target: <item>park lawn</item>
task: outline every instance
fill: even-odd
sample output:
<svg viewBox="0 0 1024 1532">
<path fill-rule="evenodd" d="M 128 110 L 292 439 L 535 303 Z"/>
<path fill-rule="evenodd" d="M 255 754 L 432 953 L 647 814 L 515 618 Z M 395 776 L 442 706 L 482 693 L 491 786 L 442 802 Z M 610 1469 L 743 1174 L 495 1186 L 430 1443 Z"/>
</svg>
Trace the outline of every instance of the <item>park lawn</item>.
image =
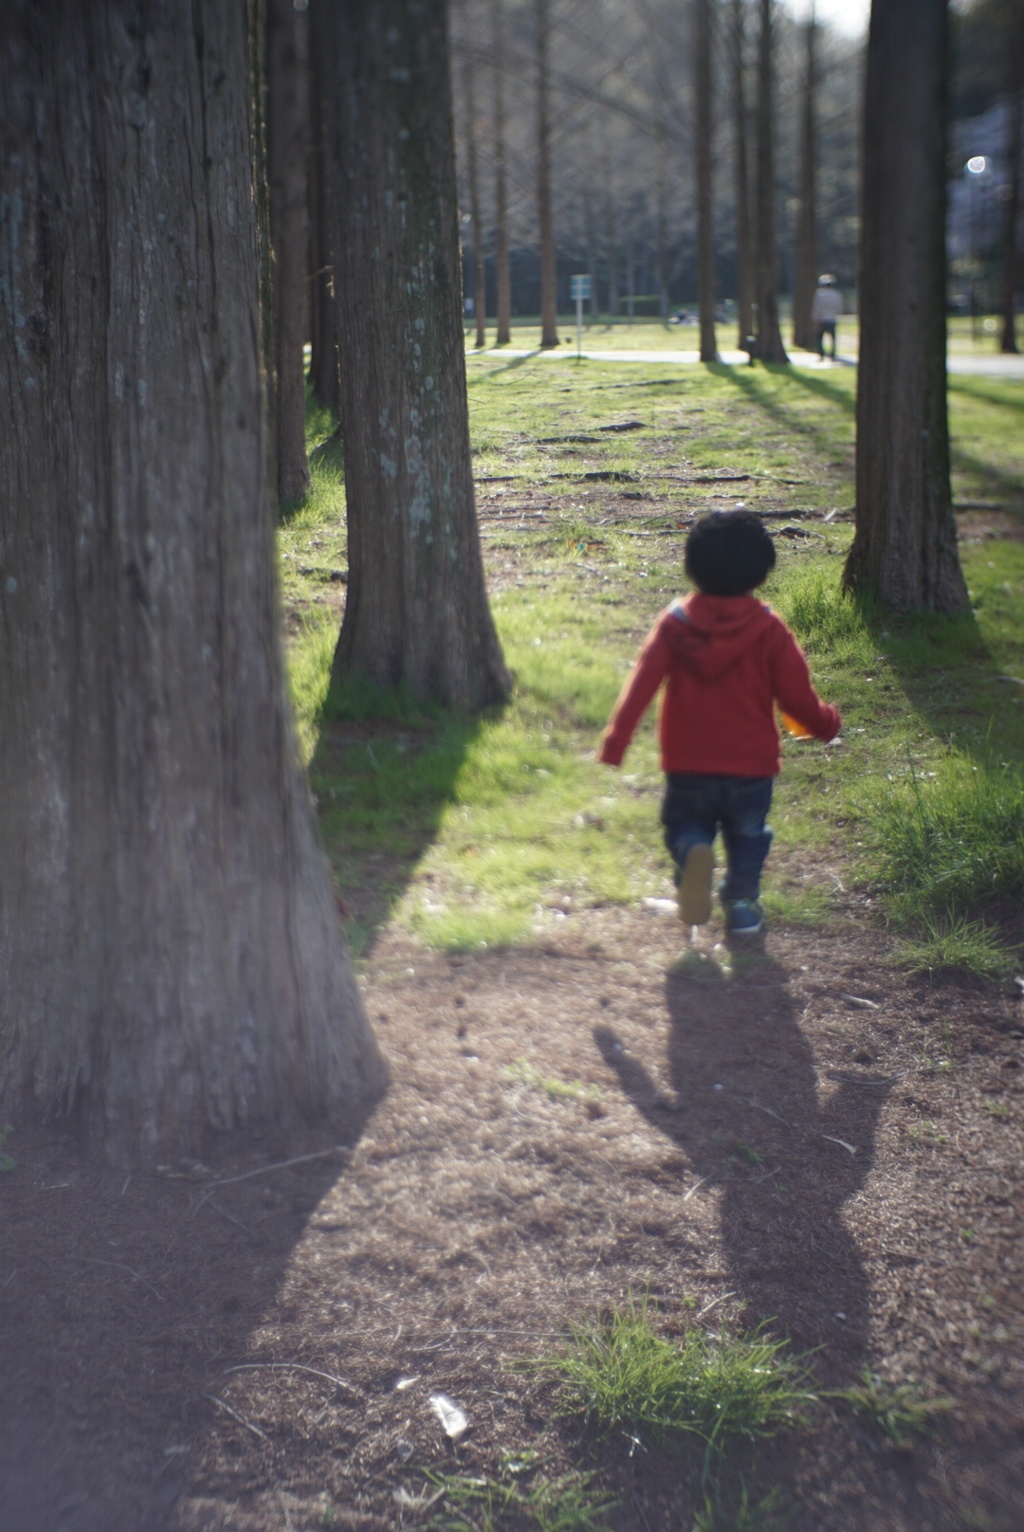
<svg viewBox="0 0 1024 1532">
<path fill-rule="evenodd" d="M 535 943 L 571 910 L 632 906 L 672 895 L 657 817 L 660 779 L 651 717 L 643 725 L 620 773 L 596 765 L 593 748 L 644 633 L 656 614 L 683 587 L 680 564 L 685 527 L 703 510 L 743 503 L 764 513 L 777 534 L 779 565 L 764 593 L 802 637 L 820 689 L 845 715 L 842 745 L 828 749 L 788 741 L 772 819 L 776 839 L 764 892 L 770 918 L 827 926 L 849 880 L 905 935 L 909 961 L 1000 974 L 1019 934 L 1002 919 L 1024 886 L 1020 827 L 1023 690 L 1005 676 L 1024 676 L 1020 596 L 1024 588 L 1024 544 L 1014 536 L 1022 518 L 1020 434 L 1006 428 L 1024 402 L 1023 386 L 962 378 L 950 391 L 958 497 L 968 503 L 962 552 L 976 610 L 966 619 L 886 623 L 856 608 L 838 592 L 852 505 L 853 377 L 842 370 L 819 376 L 785 368 L 689 368 L 500 359 L 485 355 L 469 359 L 469 387 L 481 530 L 496 620 L 517 685 L 509 706 L 484 720 L 429 717 L 393 698 L 390 717 L 371 727 L 363 703 L 328 698 L 328 672 L 344 586 L 343 495 L 331 451 L 319 454 L 314 495 L 281 529 L 284 592 L 295 636 L 291 651 L 297 710 L 327 843 L 353 914 L 352 945 L 361 951 L 385 920 L 394 920 L 442 951 Z M 950 839 L 950 815 L 979 830 Z M 314 752 L 319 720 L 333 720 Z"/>
<path fill-rule="evenodd" d="M 699 351 L 699 330 L 696 323 L 666 324 L 659 319 L 618 317 L 612 323 L 606 314 L 592 320 L 585 315 L 582 336 L 583 349 L 631 351 Z M 948 351 L 953 356 L 990 356 L 998 353 L 1002 327 L 1001 317 L 981 314 L 975 319 L 951 315 L 947 320 Z M 538 317 L 522 317 L 512 321 L 510 344 L 511 349 L 538 349 L 540 344 L 540 323 Z M 839 354 L 856 357 L 859 346 L 859 316 L 855 313 L 845 313 L 838 322 Z M 571 353 L 577 344 L 575 312 L 560 314 L 557 328 L 561 348 Z M 716 339 L 719 351 L 733 351 L 739 347 L 738 324 L 733 317 L 728 322 L 716 324 Z M 783 339 L 795 362 L 808 361 L 808 354 L 791 343 L 792 325 L 787 311 L 782 316 Z M 495 324 L 492 316 L 487 331 L 487 349 L 500 357 L 501 349 L 495 347 Z M 467 323 L 465 330 L 467 349 L 475 353 L 475 324 Z M 696 305 L 690 304 L 687 312 L 696 316 Z"/>
</svg>

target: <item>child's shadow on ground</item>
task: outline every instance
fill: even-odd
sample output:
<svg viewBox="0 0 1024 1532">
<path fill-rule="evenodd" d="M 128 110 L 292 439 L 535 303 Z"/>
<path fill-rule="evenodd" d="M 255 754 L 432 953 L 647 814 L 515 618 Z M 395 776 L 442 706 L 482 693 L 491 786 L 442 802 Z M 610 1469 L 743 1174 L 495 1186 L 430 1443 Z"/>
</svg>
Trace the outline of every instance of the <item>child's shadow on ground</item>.
<svg viewBox="0 0 1024 1532">
<path fill-rule="evenodd" d="M 838 1379 L 856 1375 L 867 1360 L 869 1299 L 867 1275 L 843 1218 L 843 1205 L 859 1191 L 872 1167 L 876 1124 L 887 1092 L 885 1086 L 852 1083 L 816 1066 L 798 1018 L 786 971 L 764 955 L 744 981 L 696 982 L 682 969 L 667 974 L 666 997 L 669 1016 L 668 1065 L 675 1101 L 666 1098 L 645 1066 L 606 1026 L 595 1029 L 596 1044 L 639 1112 L 686 1151 L 695 1176 L 708 1178 L 693 1196 L 719 1195 L 725 1284 L 746 1302 L 745 1324 L 767 1321 L 799 1350 L 822 1346 L 819 1370 Z M 694 1183 L 688 1177 L 679 1189 L 682 1198 Z"/>
</svg>

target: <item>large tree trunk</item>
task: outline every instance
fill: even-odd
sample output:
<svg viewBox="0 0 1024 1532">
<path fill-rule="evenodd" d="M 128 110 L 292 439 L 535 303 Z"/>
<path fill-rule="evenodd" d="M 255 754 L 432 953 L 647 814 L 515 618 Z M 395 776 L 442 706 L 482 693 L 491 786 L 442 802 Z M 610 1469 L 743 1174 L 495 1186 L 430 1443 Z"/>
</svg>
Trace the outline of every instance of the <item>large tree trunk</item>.
<svg viewBox="0 0 1024 1532">
<path fill-rule="evenodd" d="M 473 77 L 474 61 L 467 53 L 463 61 L 463 89 L 470 203 L 470 212 L 473 246 L 475 345 L 478 350 L 486 348 L 486 276 L 479 188 L 475 94 Z"/>
<path fill-rule="evenodd" d="M 862 167 L 862 230 L 859 285 L 860 345 L 857 403 L 856 532 L 844 573 L 849 588 L 871 594 L 887 609 L 902 614 L 925 609 L 949 612 L 967 609 L 968 598 L 958 558 L 950 489 L 946 389 L 946 332 L 945 171 L 947 0 L 873 0 L 867 52 Z"/>
<path fill-rule="evenodd" d="M 1000 347 L 1003 353 L 1016 354 L 1018 350 L 1016 335 L 1016 295 L 1021 273 L 1021 254 L 1019 240 L 1021 196 L 1022 118 L 1024 114 L 1024 82 L 1020 80 L 1021 66 L 1024 62 L 1024 45 L 1018 43 L 1017 54 L 1016 84 L 1008 96 L 1007 107 L 1009 122 L 1008 153 L 1010 177 L 1003 217 L 1002 254 L 1003 260 L 1001 305 L 1003 322 Z M 1024 24 L 1017 27 L 1018 36 L 1024 29 Z"/>
<path fill-rule="evenodd" d="M 421 699 L 471 711 L 507 697 L 510 683 L 487 602 L 471 470 L 445 0 L 339 0 L 326 15 L 327 51 L 333 74 L 330 152 L 338 275 L 349 560 L 347 603 L 334 663 L 334 680 L 361 675 L 380 687 L 404 685 Z"/>
<path fill-rule="evenodd" d="M 307 311 L 307 262 L 309 242 L 307 163 L 309 144 L 308 36 L 306 14 L 296 11 L 293 0 L 266 0 L 268 158 L 270 205 L 270 231 L 274 257 L 274 334 L 276 369 L 275 412 L 278 501 L 284 506 L 304 498 L 310 482 L 305 439 L 305 380 L 304 351 Z"/>
<path fill-rule="evenodd" d="M 548 0 L 535 0 L 536 57 L 537 67 L 537 182 L 540 267 L 541 348 L 550 348 L 558 345 L 557 324 L 557 269 L 551 193 L 550 143 L 550 96 L 549 63 L 550 25 Z"/>
<path fill-rule="evenodd" d="M 732 45 L 731 63 L 732 69 L 735 151 L 735 185 L 737 268 L 738 343 L 742 348 L 753 333 L 752 274 L 753 270 L 747 142 L 748 130 L 745 79 L 745 22 L 746 0 L 733 0 L 731 37 Z"/>
<path fill-rule="evenodd" d="M 778 271 L 774 167 L 773 112 L 774 62 L 773 58 L 774 0 L 761 0 L 758 62 L 756 239 L 757 245 L 756 284 L 758 356 L 765 362 L 784 363 L 789 361 L 781 336 L 778 305 Z"/>
<path fill-rule="evenodd" d="M 510 342 L 511 298 L 508 231 L 504 88 L 505 46 L 503 0 L 493 0 L 492 19 L 494 87 L 496 262 L 497 316 L 496 344 L 502 345 Z"/>
<path fill-rule="evenodd" d="M 715 327 L 714 253 L 712 195 L 712 93 L 710 0 L 694 0 L 693 11 L 694 29 L 695 138 L 699 313 L 700 329 L 700 361 L 707 363 L 716 361 L 718 356 Z"/>
<path fill-rule="evenodd" d="M 6 275 L 0 287 L 0 365 L 5 403 L 0 472 L 5 643 L 0 648 L 0 790 L 4 807 L 0 856 L 0 1080 L 5 1104 L 79 1117 L 112 1160 L 149 1162 L 199 1150 L 212 1129 L 326 1126 L 337 1140 L 383 1083 L 385 1072 L 362 1011 L 290 726 L 279 641 L 265 441 L 245 0 L 198 0 L 186 9 L 152 0 L 8 0 L 0 40 Z"/>
<path fill-rule="evenodd" d="M 818 349 L 815 328 L 811 315 L 816 285 L 817 245 L 816 144 L 816 25 L 813 9 L 805 27 L 806 54 L 804 90 L 802 102 L 799 185 L 800 189 L 793 285 L 793 343 L 806 350 Z"/>
</svg>

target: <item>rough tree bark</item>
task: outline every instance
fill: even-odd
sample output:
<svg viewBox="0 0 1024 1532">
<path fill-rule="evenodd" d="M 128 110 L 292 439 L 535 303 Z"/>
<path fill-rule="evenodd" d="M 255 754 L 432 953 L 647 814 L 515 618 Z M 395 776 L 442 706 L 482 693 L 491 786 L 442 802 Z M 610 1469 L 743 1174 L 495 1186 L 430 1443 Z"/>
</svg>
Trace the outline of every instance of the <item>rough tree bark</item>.
<svg viewBox="0 0 1024 1532">
<path fill-rule="evenodd" d="M 310 193 L 310 268 L 311 350 L 310 383 L 317 402 L 337 416 L 340 412 L 340 378 L 333 252 L 331 245 L 331 220 L 325 138 L 326 88 L 324 77 L 324 6 L 314 3 L 310 16 L 310 121 L 311 149 L 309 167 Z"/>
<path fill-rule="evenodd" d="M 885 609 L 898 613 L 965 610 L 969 603 L 958 557 L 950 488 L 946 387 L 946 320 L 945 183 L 947 0 L 873 0 L 866 61 L 862 166 L 862 227 L 859 284 L 860 340 L 856 424 L 856 531 L 843 576 L 849 589 L 872 594 Z"/>
<path fill-rule="evenodd" d="M 405 685 L 419 698 L 470 711 L 505 698 L 511 688 L 487 601 L 475 508 L 470 452 L 445 0 L 339 0 L 325 12 L 326 55 L 331 69 L 329 143 L 341 348 L 349 565 L 345 614 L 334 663 L 334 680 L 361 675 L 379 686 Z"/>
<path fill-rule="evenodd" d="M 199 1150 L 212 1129 L 323 1124 L 338 1138 L 384 1082 L 384 1068 L 363 1015 L 290 726 L 279 641 L 265 440 L 245 0 L 197 0 L 187 8 L 146 0 L 9 0 L 0 32 L 0 161 L 4 168 L 0 356 L 4 400 L 0 477 L 3 644 L 0 648 L 0 785 L 4 806 L 0 839 L 0 1085 L 6 1107 L 77 1117 L 111 1160 L 148 1162 Z"/>
<path fill-rule="evenodd" d="M 760 360 L 773 363 L 788 363 L 788 358 L 781 335 L 778 306 L 778 272 L 774 162 L 773 88 L 774 84 L 774 0 L 761 0 L 758 57 L 756 238 L 756 332 Z"/>
<path fill-rule="evenodd" d="M 817 276 L 816 96 L 817 90 L 816 41 L 816 24 L 813 6 L 805 26 L 805 74 L 801 116 L 799 188 L 799 208 L 794 260 L 793 303 L 793 344 L 807 350 L 815 350 L 818 344 L 811 315 Z"/>
<path fill-rule="evenodd" d="M 266 0 L 267 152 L 271 242 L 274 254 L 273 307 L 276 384 L 275 393 L 275 423 L 278 502 L 283 506 L 304 498 L 310 479 L 305 440 L 305 373 L 303 349 L 306 337 L 309 233 L 307 170 L 310 131 L 309 108 L 309 70 L 307 16 L 295 9 L 294 0 Z"/>
<path fill-rule="evenodd" d="M 718 356 L 715 327 L 714 251 L 712 196 L 712 103 L 711 30 L 710 0 L 693 0 L 694 40 L 695 138 L 699 316 L 700 330 L 700 360 L 706 363 L 715 362 Z"/>
<path fill-rule="evenodd" d="M 507 202 L 506 131 L 504 93 L 505 41 L 503 0 L 493 0 L 492 21 L 494 88 L 496 270 L 497 308 L 496 344 L 502 345 L 510 342 L 511 296 Z"/>
<path fill-rule="evenodd" d="M 548 0 L 535 0 L 535 30 L 537 85 L 537 185 L 540 258 L 541 348 L 550 348 L 558 345 L 557 324 L 557 270 L 551 192 L 550 146 L 550 70 L 549 65 L 550 21 Z"/>
<path fill-rule="evenodd" d="M 475 94 L 473 74 L 475 65 L 468 53 L 463 60 L 463 92 L 470 200 L 470 214 L 473 244 L 475 343 L 477 350 L 486 348 L 486 275 L 479 187 Z"/>
<path fill-rule="evenodd" d="M 742 348 L 753 333 L 752 273 L 753 269 L 747 144 L 748 130 L 745 77 L 745 32 L 746 0 L 732 0 L 731 67 L 733 89 L 737 266 L 738 343 Z"/>
<path fill-rule="evenodd" d="M 1007 108 L 1009 124 L 1007 152 L 1010 170 L 1010 178 L 1003 216 L 1002 247 L 1003 262 L 1001 303 L 1002 315 L 1001 352 L 1014 355 L 1019 351 L 1016 336 L 1016 297 L 1021 271 L 1021 254 L 1019 236 L 1021 197 L 1022 120 L 1024 113 L 1024 43 L 1018 40 L 1016 68 L 1011 79 L 1013 87 L 1008 95 Z M 1018 26 L 1018 34 L 1024 32 L 1023 23 Z"/>
</svg>

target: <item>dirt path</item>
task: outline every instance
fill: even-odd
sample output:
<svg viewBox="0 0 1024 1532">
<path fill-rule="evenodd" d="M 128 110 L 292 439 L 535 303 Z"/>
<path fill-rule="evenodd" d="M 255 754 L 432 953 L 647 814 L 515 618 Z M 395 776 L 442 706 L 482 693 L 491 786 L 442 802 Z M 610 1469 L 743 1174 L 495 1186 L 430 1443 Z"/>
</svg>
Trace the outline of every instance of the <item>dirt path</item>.
<svg viewBox="0 0 1024 1532">
<path fill-rule="evenodd" d="M 1015 1527 L 1024 1486 L 1020 1185 L 1022 1016 L 1015 998 L 911 981 L 884 967 L 885 942 L 848 909 L 828 932 L 770 931 L 762 949 L 723 974 L 710 927 L 698 962 L 680 965 L 681 933 L 675 920 L 647 911 L 552 914 L 550 935 L 536 950 L 447 961 L 393 933 L 380 939 L 365 976 L 370 1012 L 393 1062 L 396 1082 L 354 1152 L 226 1183 L 106 1175 L 72 1160 L 60 1140 L 20 1141 L 17 1168 L 1 1178 L 5 1430 L 0 1434 L 1 1532 L 199 1532 L 342 1527 L 368 1532 L 413 1523 L 394 1496 L 420 1494 L 425 1466 L 493 1475 L 504 1453 L 538 1450 L 553 1467 L 597 1467 L 620 1502 L 614 1529 L 689 1529 L 697 1494 L 695 1462 L 620 1438 L 601 1445 L 551 1420 L 550 1398 L 513 1364 L 552 1347 L 566 1325 L 645 1289 L 659 1301 L 669 1333 L 684 1322 L 743 1327 L 763 1321 L 813 1358 L 820 1388 L 849 1386 L 867 1364 L 895 1383 L 911 1377 L 956 1400 L 956 1410 L 914 1447 L 896 1451 L 839 1405 L 820 1405 L 810 1424 L 745 1468 L 753 1487 L 784 1486 L 798 1532 Z M 446 1441 L 427 1401 L 443 1390 L 469 1415 L 470 1428 L 456 1449 Z M 236 1175 L 269 1162 L 255 1146 L 233 1166 Z"/>
</svg>

